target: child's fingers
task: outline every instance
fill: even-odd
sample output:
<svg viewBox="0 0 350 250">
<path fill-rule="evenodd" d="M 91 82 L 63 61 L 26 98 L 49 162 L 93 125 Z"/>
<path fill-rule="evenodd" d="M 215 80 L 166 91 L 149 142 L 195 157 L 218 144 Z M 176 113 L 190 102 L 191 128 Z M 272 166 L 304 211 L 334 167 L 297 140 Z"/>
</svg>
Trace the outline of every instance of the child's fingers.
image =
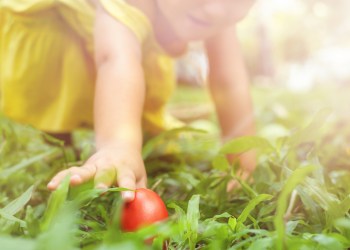
<svg viewBox="0 0 350 250">
<path fill-rule="evenodd" d="M 136 188 L 147 188 L 147 177 L 145 176 L 139 180 L 136 184 Z"/>
<path fill-rule="evenodd" d="M 135 175 L 131 172 L 119 172 L 117 178 L 118 186 L 120 187 L 127 188 L 133 190 L 137 189 L 136 188 L 136 180 Z M 124 201 L 128 202 L 133 200 L 135 197 L 135 192 L 133 191 L 123 191 L 121 194 Z"/>
<path fill-rule="evenodd" d="M 70 184 L 74 186 L 74 185 L 78 185 L 89 180 L 90 179 L 94 176 L 96 172 L 96 168 L 94 165 L 90 164 L 86 164 L 81 167 L 72 167 L 66 170 L 64 170 L 55 175 L 47 185 L 48 189 L 53 190 L 55 190 L 62 181 L 67 175 L 70 175 Z"/>
<path fill-rule="evenodd" d="M 66 176 L 71 174 L 70 173 L 68 169 L 66 170 L 61 171 L 54 176 L 47 185 L 47 188 L 50 190 L 55 190 Z M 76 178 L 75 176 L 74 178 Z M 72 176 L 71 177 L 72 179 Z"/>
<path fill-rule="evenodd" d="M 52 191 L 56 189 L 60 183 L 65 177 L 68 173 L 67 171 L 63 171 L 61 172 L 60 172 L 53 177 L 47 185 L 47 188 Z"/>
<path fill-rule="evenodd" d="M 116 169 L 113 167 L 102 167 L 98 168 L 95 174 L 94 181 L 95 187 L 101 189 L 106 189 L 111 186 L 115 182 L 116 174 Z"/>
<path fill-rule="evenodd" d="M 82 183 L 92 179 L 95 175 L 97 171 L 97 169 L 95 165 L 93 164 L 87 164 L 87 163 L 80 167 L 73 167 L 69 169 L 71 173 L 71 182 L 69 182 L 73 185 L 78 185 Z M 76 176 L 80 177 L 81 181 L 75 181 L 74 176 Z"/>
<path fill-rule="evenodd" d="M 230 192 L 235 189 L 239 187 L 240 185 L 238 181 L 236 180 L 231 180 L 227 185 L 226 191 L 229 192 Z"/>
</svg>

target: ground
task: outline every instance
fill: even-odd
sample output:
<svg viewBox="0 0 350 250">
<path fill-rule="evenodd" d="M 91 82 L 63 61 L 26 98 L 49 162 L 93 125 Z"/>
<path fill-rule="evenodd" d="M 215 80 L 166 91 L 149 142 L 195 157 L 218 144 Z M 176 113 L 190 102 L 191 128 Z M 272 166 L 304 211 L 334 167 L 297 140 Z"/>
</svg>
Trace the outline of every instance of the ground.
<svg viewBox="0 0 350 250">
<path fill-rule="evenodd" d="M 350 130 L 348 112 L 349 86 L 317 86 L 308 92 L 292 92 L 276 86 L 265 87 L 253 86 L 253 94 L 258 132 L 256 136 L 240 138 L 221 146 L 218 141 L 218 130 L 210 98 L 202 88 L 181 86 L 169 106 L 173 114 L 187 122 L 190 127 L 166 132 L 151 140 L 144 147 L 143 154 L 149 177 L 149 186 L 162 197 L 167 206 L 170 216 L 167 222 L 147 228 L 135 233 L 122 233 L 119 229 L 119 213 L 121 202 L 118 188 L 110 189 L 107 194 L 101 195 L 88 184 L 77 188 L 69 188 L 65 183 L 56 192 L 50 193 L 46 188 L 46 183 L 59 169 L 83 162 L 92 151 L 92 132 L 87 130 L 75 131 L 75 150 L 62 146 L 60 142 L 30 127 L 17 124 L 4 117 L 0 117 L 0 249 L 149 249 L 162 249 L 163 241 L 167 239 L 171 249 L 344 249 L 350 248 L 350 186 L 349 182 L 350 174 Z M 230 166 L 223 156 L 228 152 L 239 153 L 249 149 L 256 149 L 258 153 L 258 164 L 253 183 L 241 181 L 241 187 L 226 194 L 226 184 L 232 178 L 238 178 L 235 174 L 236 166 Z M 152 247 L 145 245 L 143 241 L 153 235 L 157 235 Z"/>
</svg>

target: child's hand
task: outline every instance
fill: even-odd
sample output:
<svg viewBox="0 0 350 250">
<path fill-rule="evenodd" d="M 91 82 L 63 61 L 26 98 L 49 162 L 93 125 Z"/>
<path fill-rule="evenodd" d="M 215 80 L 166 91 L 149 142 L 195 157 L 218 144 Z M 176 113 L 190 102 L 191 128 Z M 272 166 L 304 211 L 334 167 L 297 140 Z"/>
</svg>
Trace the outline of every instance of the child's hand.
<svg viewBox="0 0 350 250">
<path fill-rule="evenodd" d="M 55 190 L 64 178 L 68 175 L 70 175 L 70 184 L 73 186 L 78 185 L 93 179 L 95 187 L 98 188 L 105 189 L 115 184 L 119 186 L 134 190 L 137 188 L 146 188 L 147 177 L 143 161 L 140 152 L 131 147 L 118 145 L 119 146 L 110 146 L 101 148 L 85 162 L 85 164 L 80 167 L 72 167 L 56 174 L 46 186 L 51 190 Z M 122 196 L 125 201 L 130 201 L 134 199 L 134 191 L 122 191 Z"/>
<path fill-rule="evenodd" d="M 253 151 L 249 151 L 249 152 L 244 153 L 238 157 L 238 159 L 240 163 L 240 168 L 237 172 L 237 176 L 243 180 L 244 181 L 248 181 L 252 175 L 255 169 L 256 165 L 256 156 L 254 152 Z M 227 185 L 227 192 L 229 192 L 236 188 L 240 187 L 239 181 L 235 180 L 231 180 Z"/>
</svg>

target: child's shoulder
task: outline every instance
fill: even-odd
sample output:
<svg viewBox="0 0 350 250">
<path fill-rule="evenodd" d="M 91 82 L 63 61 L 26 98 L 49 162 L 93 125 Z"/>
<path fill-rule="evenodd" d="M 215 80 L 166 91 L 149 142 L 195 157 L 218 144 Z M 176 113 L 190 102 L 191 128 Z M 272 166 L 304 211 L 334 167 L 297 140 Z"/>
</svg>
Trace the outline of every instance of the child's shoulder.
<svg viewBox="0 0 350 250">
<path fill-rule="evenodd" d="M 149 35 L 151 31 L 151 25 L 149 20 L 147 16 L 138 8 L 126 1 L 122 0 L 89 0 L 95 7 L 104 9 L 102 10 L 120 23 L 121 23 L 131 30 L 136 36 L 140 42 L 144 41 Z"/>
</svg>

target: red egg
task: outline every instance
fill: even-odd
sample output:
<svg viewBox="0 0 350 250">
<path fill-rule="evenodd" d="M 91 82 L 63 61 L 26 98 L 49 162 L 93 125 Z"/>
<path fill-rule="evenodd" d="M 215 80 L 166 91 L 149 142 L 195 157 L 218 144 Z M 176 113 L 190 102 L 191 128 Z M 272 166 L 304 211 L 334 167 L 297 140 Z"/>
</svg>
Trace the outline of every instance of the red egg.
<svg viewBox="0 0 350 250">
<path fill-rule="evenodd" d="M 145 226 L 150 225 L 157 222 L 162 221 L 168 218 L 168 213 L 166 207 L 164 203 L 158 194 L 149 189 L 140 188 L 135 190 L 135 199 L 132 201 L 125 204 L 122 211 L 121 224 L 121 230 L 129 232 L 135 231 Z"/>
</svg>

